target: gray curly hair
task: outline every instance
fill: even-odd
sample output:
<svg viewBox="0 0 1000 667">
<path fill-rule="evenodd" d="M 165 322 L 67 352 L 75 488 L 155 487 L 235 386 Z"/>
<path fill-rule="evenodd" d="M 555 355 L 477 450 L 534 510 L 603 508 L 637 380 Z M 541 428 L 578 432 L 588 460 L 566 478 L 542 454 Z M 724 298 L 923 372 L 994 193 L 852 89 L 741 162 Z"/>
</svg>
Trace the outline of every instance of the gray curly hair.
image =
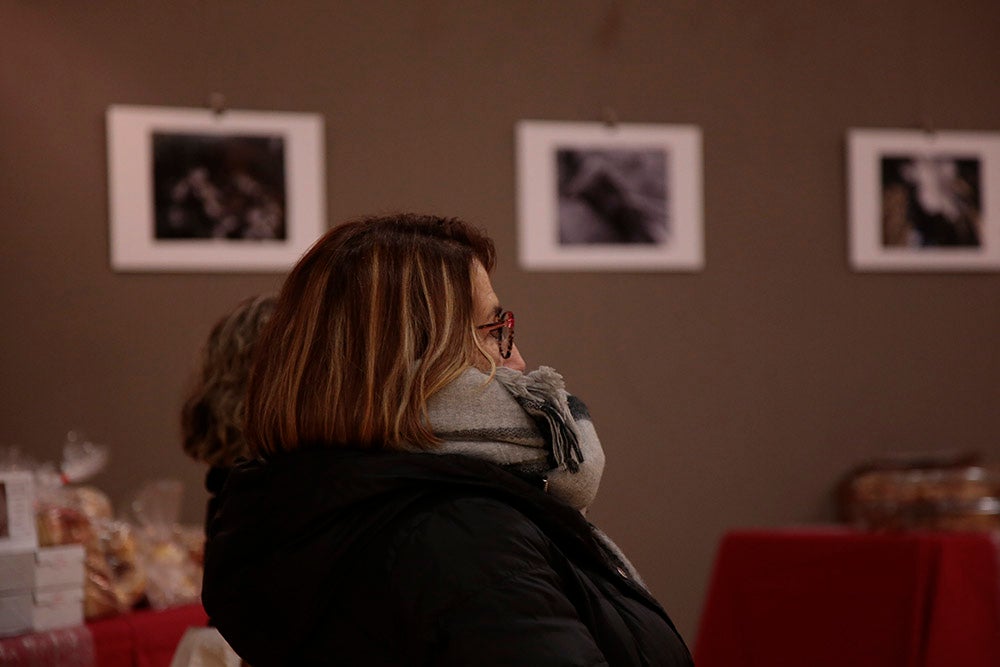
<svg viewBox="0 0 1000 667">
<path fill-rule="evenodd" d="M 192 388 L 182 408 L 181 419 L 184 451 L 194 459 L 216 466 L 232 466 L 237 459 L 248 455 L 243 434 L 246 386 L 257 339 L 274 312 L 276 297 L 272 295 L 261 295 L 244 300 L 233 311 L 216 322 L 202 351 L 201 365 Z"/>
</svg>

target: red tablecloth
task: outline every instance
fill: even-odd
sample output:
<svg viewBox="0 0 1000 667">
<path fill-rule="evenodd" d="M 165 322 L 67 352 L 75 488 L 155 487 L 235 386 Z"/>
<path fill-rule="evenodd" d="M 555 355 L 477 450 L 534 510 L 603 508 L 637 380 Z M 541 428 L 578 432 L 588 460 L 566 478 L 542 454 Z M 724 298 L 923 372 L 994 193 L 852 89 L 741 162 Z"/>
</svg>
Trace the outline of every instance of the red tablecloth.
<svg viewBox="0 0 1000 667">
<path fill-rule="evenodd" d="M 0 666 L 109 667 L 168 667 L 181 637 L 189 627 L 204 627 L 207 623 L 207 617 L 200 603 L 157 611 L 146 610 L 89 622 L 84 625 L 0 639 Z"/>
<path fill-rule="evenodd" d="M 695 661 L 698 667 L 847 667 L 1000 667 L 1000 559 L 996 537 L 985 533 L 921 533 L 875 534 L 834 528 L 810 530 L 735 531 L 725 536 L 720 546 L 696 642 Z"/>
<path fill-rule="evenodd" d="M 8 667 L 94 667 L 95 662 L 93 638 L 86 626 L 80 625 L 37 633 L 0 638 L 0 665 Z"/>
<path fill-rule="evenodd" d="M 187 627 L 204 627 L 207 623 L 207 616 L 200 603 L 157 611 L 147 610 L 89 622 L 87 625 L 92 633 L 97 667 L 169 667 L 174 652 Z"/>
</svg>

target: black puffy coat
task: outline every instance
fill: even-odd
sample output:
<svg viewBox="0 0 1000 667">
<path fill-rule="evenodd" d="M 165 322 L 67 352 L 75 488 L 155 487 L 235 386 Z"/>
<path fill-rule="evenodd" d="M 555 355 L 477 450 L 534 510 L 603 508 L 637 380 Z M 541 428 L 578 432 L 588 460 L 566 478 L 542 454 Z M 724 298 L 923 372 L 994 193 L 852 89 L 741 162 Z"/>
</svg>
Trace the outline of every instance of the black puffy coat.
<svg viewBox="0 0 1000 667">
<path fill-rule="evenodd" d="M 644 590 L 620 574 L 598 546 L 581 514 L 494 464 L 453 455 L 381 453 L 317 448 L 238 466 L 230 476 L 209 529 L 202 599 L 212 621 L 239 654 L 254 667 L 277 665 L 615 665 L 691 665 L 689 652 L 664 611 Z"/>
</svg>

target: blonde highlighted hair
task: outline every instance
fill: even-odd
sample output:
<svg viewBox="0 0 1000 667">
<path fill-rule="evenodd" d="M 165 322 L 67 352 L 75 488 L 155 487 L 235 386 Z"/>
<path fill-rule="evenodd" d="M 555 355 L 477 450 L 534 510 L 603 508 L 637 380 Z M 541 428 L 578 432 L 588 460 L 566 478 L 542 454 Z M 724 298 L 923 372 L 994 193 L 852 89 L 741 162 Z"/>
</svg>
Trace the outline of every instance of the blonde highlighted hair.
<svg viewBox="0 0 1000 667">
<path fill-rule="evenodd" d="M 332 228 L 303 256 L 286 279 L 273 316 L 262 336 L 248 384 L 246 435 L 251 452 L 262 457 L 311 445 L 377 448 L 432 447 L 437 441 L 426 418 L 426 400 L 465 370 L 482 351 L 477 342 L 473 320 L 473 265 L 478 261 L 489 273 L 495 262 L 494 244 L 487 236 L 459 219 L 404 214 L 358 219 Z"/>
</svg>

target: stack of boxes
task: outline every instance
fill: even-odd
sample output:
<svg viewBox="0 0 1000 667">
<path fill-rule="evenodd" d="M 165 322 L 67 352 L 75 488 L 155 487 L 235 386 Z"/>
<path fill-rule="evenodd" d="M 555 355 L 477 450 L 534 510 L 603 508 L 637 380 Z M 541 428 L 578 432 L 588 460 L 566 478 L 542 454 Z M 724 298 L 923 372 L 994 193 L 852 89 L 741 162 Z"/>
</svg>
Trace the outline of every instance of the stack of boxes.
<svg viewBox="0 0 1000 667">
<path fill-rule="evenodd" d="M 0 471 L 0 637 L 4 637 L 83 624 L 84 546 L 76 544 L 39 548 L 35 523 L 33 473 Z"/>
</svg>

